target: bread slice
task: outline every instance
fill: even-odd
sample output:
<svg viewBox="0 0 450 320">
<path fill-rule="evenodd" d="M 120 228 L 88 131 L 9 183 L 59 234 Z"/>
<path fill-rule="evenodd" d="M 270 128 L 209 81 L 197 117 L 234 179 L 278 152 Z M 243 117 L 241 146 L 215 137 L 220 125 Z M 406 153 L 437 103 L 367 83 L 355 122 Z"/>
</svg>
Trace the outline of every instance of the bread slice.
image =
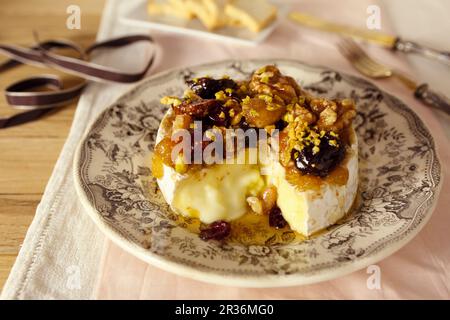
<svg viewBox="0 0 450 320">
<path fill-rule="evenodd" d="M 225 6 L 228 2 L 228 0 L 187 0 L 186 2 L 189 9 L 202 23 L 208 30 L 212 30 L 216 29 L 225 25 L 226 21 L 224 14 L 223 14 Z"/>
<path fill-rule="evenodd" d="M 277 8 L 266 0 L 231 0 L 225 7 L 225 11 L 226 15 L 234 21 L 239 21 L 241 25 L 245 26 L 255 33 L 260 31 L 276 18 L 277 12 Z"/>
</svg>

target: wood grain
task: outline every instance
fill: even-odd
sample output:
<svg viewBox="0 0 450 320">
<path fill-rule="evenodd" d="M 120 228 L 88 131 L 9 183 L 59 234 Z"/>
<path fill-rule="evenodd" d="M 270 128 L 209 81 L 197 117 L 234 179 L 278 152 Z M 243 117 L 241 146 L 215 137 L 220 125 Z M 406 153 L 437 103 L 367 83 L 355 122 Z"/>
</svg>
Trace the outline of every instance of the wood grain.
<svg viewBox="0 0 450 320">
<path fill-rule="evenodd" d="M 43 193 L 44 189 L 69 131 L 77 102 L 47 116 L 39 121 L 8 129 L 0 130 L 0 287 L 2 288 L 16 257 Z M 29 46 L 33 44 L 32 30 L 39 31 L 40 39 L 65 38 L 76 42 L 85 47 L 94 41 L 100 19 L 104 1 L 80 0 L 10 0 L 0 0 L 0 42 L 16 44 Z M 12 82 L 34 74 L 47 73 L 62 74 L 49 70 L 26 66 L 22 66 L 0 75 L 0 88 L 3 89 Z M 66 10 L 69 5 L 79 5 L 81 10 L 81 30 L 70 30 L 66 28 L 66 20 L 68 16 Z M 9 107 L 1 94 L 0 101 L 0 117 L 18 112 Z M 78 80 L 74 77 L 63 75 L 66 84 Z"/>
</svg>

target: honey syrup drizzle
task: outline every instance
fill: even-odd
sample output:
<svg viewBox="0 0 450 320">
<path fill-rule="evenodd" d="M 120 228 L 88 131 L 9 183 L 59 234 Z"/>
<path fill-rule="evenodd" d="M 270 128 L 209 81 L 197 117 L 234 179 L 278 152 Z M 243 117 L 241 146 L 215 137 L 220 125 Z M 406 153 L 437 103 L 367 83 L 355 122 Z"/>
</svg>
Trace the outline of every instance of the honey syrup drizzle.
<svg viewBox="0 0 450 320">
<path fill-rule="evenodd" d="M 270 228 L 268 215 L 259 215 L 249 212 L 239 218 L 230 222 L 231 226 L 231 232 L 226 241 L 229 243 L 234 243 L 246 245 L 272 245 L 279 244 L 298 243 L 308 239 L 308 238 L 292 230 L 287 226 L 281 229 Z M 179 216 L 177 223 L 192 233 L 199 234 L 200 230 L 203 225 L 198 218 L 194 218 Z"/>
<path fill-rule="evenodd" d="M 288 225 L 281 229 L 275 229 L 269 225 L 269 216 L 264 214 L 259 215 L 249 211 L 239 218 L 230 222 L 231 226 L 231 232 L 225 241 L 232 243 L 246 245 L 254 245 L 267 246 L 276 245 L 297 244 L 307 240 L 315 238 L 327 232 L 332 227 L 343 223 L 355 209 L 357 205 L 357 196 L 354 197 L 352 205 L 345 215 L 332 225 L 326 228 L 319 230 L 308 236 L 303 235 L 291 229 Z M 179 214 L 176 223 L 182 227 L 195 234 L 199 234 L 203 225 L 198 218 L 184 217 Z"/>
</svg>

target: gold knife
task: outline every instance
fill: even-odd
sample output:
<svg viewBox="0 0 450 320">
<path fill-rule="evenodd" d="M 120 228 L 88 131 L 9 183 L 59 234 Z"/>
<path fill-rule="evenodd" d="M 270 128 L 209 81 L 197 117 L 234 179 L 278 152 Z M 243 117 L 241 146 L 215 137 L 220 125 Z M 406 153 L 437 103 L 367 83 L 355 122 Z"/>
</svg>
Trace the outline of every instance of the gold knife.
<svg viewBox="0 0 450 320">
<path fill-rule="evenodd" d="M 304 26 L 328 32 L 331 32 L 356 38 L 365 40 L 388 48 L 397 51 L 419 54 L 426 57 L 435 59 L 444 63 L 450 66 L 450 52 L 441 51 L 420 45 L 414 42 L 405 40 L 395 36 L 372 30 L 366 30 L 326 21 L 316 17 L 299 12 L 293 12 L 289 14 L 290 19 Z"/>
</svg>

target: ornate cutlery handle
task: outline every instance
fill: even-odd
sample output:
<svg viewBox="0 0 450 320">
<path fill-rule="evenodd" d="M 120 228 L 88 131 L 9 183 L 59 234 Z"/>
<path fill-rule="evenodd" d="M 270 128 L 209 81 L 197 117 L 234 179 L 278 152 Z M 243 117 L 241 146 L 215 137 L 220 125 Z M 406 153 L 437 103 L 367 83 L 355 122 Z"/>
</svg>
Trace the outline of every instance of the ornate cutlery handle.
<svg viewBox="0 0 450 320">
<path fill-rule="evenodd" d="M 450 115 L 450 101 L 448 98 L 441 94 L 429 89 L 428 84 L 422 84 L 417 87 L 414 93 L 415 97 L 417 98 L 426 104 L 430 106 L 435 107 L 445 112 Z"/>
<path fill-rule="evenodd" d="M 414 53 L 422 55 L 426 57 L 435 59 L 444 63 L 450 66 L 450 52 L 442 51 L 438 51 L 438 50 L 423 46 L 417 43 L 411 41 L 407 41 L 397 38 L 397 39 L 394 45 L 394 50 L 401 51 L 407 53 Z"/>
</svg>

